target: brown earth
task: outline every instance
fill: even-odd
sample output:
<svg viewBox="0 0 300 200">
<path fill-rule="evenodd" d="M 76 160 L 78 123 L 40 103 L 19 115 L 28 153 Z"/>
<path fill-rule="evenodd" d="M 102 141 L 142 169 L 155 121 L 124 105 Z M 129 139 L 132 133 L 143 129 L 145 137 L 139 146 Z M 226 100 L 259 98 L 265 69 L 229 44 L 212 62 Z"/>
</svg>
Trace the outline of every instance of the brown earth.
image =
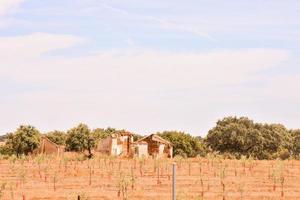
<svg viewBox="0 0 300 200">
<path fill-rule="evenodd" d="M 131 159 L 117 159 L 113 158 L 97 157 L 92 160 L 79 161 L 74 158 L 73 159 L 64 157 L 60 158 L 41 157 L 24 161 L 4 160 L 0 160 L 0 188 L 3 183 L 6 187 L 2 189 L 2 199 L 7 200 L 19 200 L 23 199 L 28 200 L 76 200 L 79 194 L 81 199 L 89 199 L 93 200 L 100 199 L 112 200 L 117 199 L 126 199 L 122 196 L 127 196 L 127 199 L 142 200 L 160 200 L 171 199 L 172 195 L 172 163 L 177 162 L 177 174 L 176 181 L 177 199 L 234 200 L 278 200 L 282 199 L 289 200 L 300 200 L 300 162 L 295 160 L 285 161 L 226 160 L 217 158 L 203 159 L 162 159 L 158 160 L 150 159 L 143 160 Z"/>
</svg>

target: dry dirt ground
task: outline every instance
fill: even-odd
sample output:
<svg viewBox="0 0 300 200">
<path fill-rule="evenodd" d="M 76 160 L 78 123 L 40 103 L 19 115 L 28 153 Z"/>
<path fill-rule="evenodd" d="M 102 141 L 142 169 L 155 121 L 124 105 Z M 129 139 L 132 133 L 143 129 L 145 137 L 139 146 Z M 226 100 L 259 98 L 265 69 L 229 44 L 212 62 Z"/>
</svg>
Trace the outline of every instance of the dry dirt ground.
<svg viewBox="0 0 300 200">
<path fill-rule="evenodd" d="M 64 157 L 58 158 L 39 156 L 33 159 L 21 160 L 10 159 L 0 161 L 0 199 L 9 200 L 56 200 L 77 200 L 79 194 L 81 199 L 104 199 L 109 200 L 122 199 L 147 200 L 172 199 L 172 163 L 176 163 L 177 172 L 176 181 L 177 199 L 234 200 L 242 199 L 249 200 L 277 200 L 281 199 L 290 200 L 300 200 L 300 162 L 295 160 L 283 161 L 226 160 L 217 158 L 173 159 L 162 159 L 158 160 L 150 159 L 119 159 L 104 157 L 96 157 L 92 160 L 82 161 L 78 158 Z"/>
</svg>

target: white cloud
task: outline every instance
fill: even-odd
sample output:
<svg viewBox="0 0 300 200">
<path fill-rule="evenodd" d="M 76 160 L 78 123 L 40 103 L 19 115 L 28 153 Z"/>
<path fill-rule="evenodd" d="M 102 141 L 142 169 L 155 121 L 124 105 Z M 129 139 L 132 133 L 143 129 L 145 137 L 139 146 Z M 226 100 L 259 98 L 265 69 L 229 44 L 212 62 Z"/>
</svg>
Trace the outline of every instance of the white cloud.
<svg viewBox="0 0 300 200">
<path fill-rule="evenodd" d="M 0 56 L 1 64 L 0 73 L 4 76 L 14 79 L 32 82 L 37 81 L 51 81 L 55 84 L 60 84 L 67 80 L 71 87 L 78 79 L 82 81 L 82 87 L 88 86 L 95 82 L 99 82 L 99 76 L 101 73 L 101 80 L 106 82 L 105 88 L 118 88 L 120 87 L 129 89 L 142 87 L 150 89 L 162 88 L 166 89 L 171 88 L 178 88 L 195 87 L 211 85 L 234 84 L 241 82 L 255 76 L 258 72 L 275 66 L 288 58 L 288 51 L 277 49 L 251 49 L 229 50 L 216 50 L 208 52 L 180 52 L 154 51 L 142 49 L 125 49 L 99 52 L 85 56 L 69 58 L 50 56 L 43 56 L 44 53 L 55 50 L 70 47 L 83 41 L 83 39 L 75 36 L 67 35 L 54 35 L 42 33 L 35 33 L 30 35 L 17 37 L 4 37 L 0 38 Z M 25 69 L 30 73 L 25 77 L 20 73 L 15 73 Z M 121 86 L 115 83 L 115 81 L 124 82 Z M 73 76 L 68 76 L 71 71 Z"/>
<path fill-rule="evenodd" d="M 283 62 L 289 59 L 289 52 L 281 49 L 258 49 L 216 50 L 208 52 L 178 52 L 156 51 L 141 49 L 123 49 L 97 52 L 89 55 L 74 57 L 67 57 L 44 54 L 50 51 L 71 47 L 81 43 L 85 39 L 70 35 L 55 35 L 43 33 L 35 33 L 30 35 L 15 37 L 0 37 L 0 77 L 4 78 L 17 85 L 21 85 L 25 88 L 20 91 L 4 92 L 0 102 L 0 110 L 7 115 L 0 117 L 0 121 L 4 123 L 0 128 L 7 131 L 24 122 L 36 125 L 43 130 L 48 130 L 54 128 L 67 128 L 80 121 L 86 122 L 92 126 L 113 126 L 124 128 L 143 133 L 165 129 L 178 129 L 190 131 L 195 134 L 202 129 L 206 130 L 207 124 L 215 121 L 217 117 L 227 114 L 225 107 L 232 105 L 243 105 L 258 101 L 260 96 L 269 90 L 273 90 L 277 87 L 282 91 L 289 93 L 286 88 L 298 82 L 298 78 L 289 82 L 285 80 L 285 84 L 280 87 L 273 86 L 275 80 L 270 80 L 268 87 L 251 89 L 246 87 L 238 90 L 237 94 L 227 87 L 239 85 L 246 82 L 254 82 L 261 79 L 261 72 L 278 66 Z M 36 90 L 26 89 L 26 86 L 37 88 Z"/>
<path fill-rule="evenodd" d="M 0 16 L 3 15 L 4 15 L 8 14 L 12 12 L 23 2 L 25 1 L 23 0 L 0 0 Z"/>
<path fill-rule="evenodd" d="M 0 0 L 0 28 L 7 24 L 6 17 L 9 15 L 14 13 L 17 9 L 25 0 Z"/>
<path fill-rule="evenodd" d="M 83 40 L 82 38 L 70 35 L 57 35 L 42 33 L 34 33 L 29 35 L 13 37 L 0 37 L 0 77 L 12 77 L 20 78 L 19 77 L 24 77 L 23 71 L 27 71 L 29 74 L 35 74 L 35 70 L 41 70 L 49 68 L 57 68 L 51 65 L 47 58 L 43 56 L 45 53 L 50 52 L 56 50 L 67 48 L 73 46 L 82 42 Z M 30 81 L 33 77 L 29 75 L 28 78 Z"/>
<path fill-rule="evenodd" d="M 58 35 L 43 33 L 35 33 L 23 36 L 5 37 L 0 37 L 0 53 L 1 59 L 6 59 L 6 58 L 10 59 L 9 61 L 15 60 L 10 57 L 17 57 L 21 59 L 35 58 L 39 57 L 44 53 L 49 52 L 53 50 L 57 50 L 67 48 L 75 45 L 80 43 L 84 40 L 80 37 L 69 35 Z"/>
<path fill-rule="evenodd" d="M 195 26 L 188 26 L 184 24 L 181 23 L 181 24 L 168 20 L 158 17 L 148 15 L 144 15 L 135 13 L 129 12 L 126 10 L 114 7 L 110 5 L 105 3 L 101 3 L 102 6 L 107 9 L 111 11 L 119 14 L 125 16 L 131 17 L 137 20 L 149 22 L 153 22 L 159 24 L 162 28 L 166 29 L 179 31 L 191 33 L 198 36 L 202 38 L 208 39 L 212 41 L 216 41 L 216 39 L 206 32 L 202 31 L 198 28 L 195 28 Z"/>
</svg>

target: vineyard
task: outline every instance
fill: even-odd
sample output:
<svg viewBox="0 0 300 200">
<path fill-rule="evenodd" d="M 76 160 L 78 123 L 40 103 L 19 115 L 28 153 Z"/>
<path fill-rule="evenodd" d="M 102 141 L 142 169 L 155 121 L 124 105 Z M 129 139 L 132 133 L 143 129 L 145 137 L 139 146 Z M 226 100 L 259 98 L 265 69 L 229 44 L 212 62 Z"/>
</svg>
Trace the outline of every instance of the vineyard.
<svg viewBox="0 0 300 200">
<path fill-rule="evenodd" d="M 259 200 L 263 199 L 270 200 L 284 199 L 289 200 L 300 199 L 300 161 L 291 160 L 285 161 L 278 160 L 268 161 L 259 161 L 250 159 L 232 160 L 223 159 L 217 156 L 209 156 L 205 158 L 184 159 L 180 157 L 172 159 L 126 159 L 98 156 L 86 161 L 83 156 L 73 154 L 60 157 L 55 157 L 40 155 L 33 158 L 29 157 L 1 159 L 0 164 L 0 199 L 7 200 L 55 200 L 67 200 L 87 199 L 95 200 L 100 199 L 144 199 L 172 199 L 172 164 L 176 162 L 176 199 L 219 200 Z"/>
</svg>

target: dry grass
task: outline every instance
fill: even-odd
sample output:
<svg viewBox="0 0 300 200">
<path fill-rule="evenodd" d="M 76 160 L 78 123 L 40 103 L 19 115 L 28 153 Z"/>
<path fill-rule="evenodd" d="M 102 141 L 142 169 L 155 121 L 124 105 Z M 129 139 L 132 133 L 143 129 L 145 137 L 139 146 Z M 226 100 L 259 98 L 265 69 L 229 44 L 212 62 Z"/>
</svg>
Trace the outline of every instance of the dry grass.
<svg viewBox="0 0 300 200">
<path fill-rule="evenodd" d="M 77 199 L 78 194 L 83 199 L 144 199 L 171 199 L 171 169 L 173 161 L 177 163 L 177 199 L 234 200 L 277 200 L 281 199 L 290 200 L 300 199 L 300 161 L 280 161 L 228 160 L 216 157 L 187 159 L 177 158 L 172 160 L 168 159 L 120 159 L 98 156 L 91 160 L 84 160 L 81 155 L 73 156 L 57 157 L 41 156 L 30 158 L 0 160 L 0 198 L 7 200 L 13 199 L 18 200 L 24 198 L 28 200 L 61 200 Z"/>
</svg>

